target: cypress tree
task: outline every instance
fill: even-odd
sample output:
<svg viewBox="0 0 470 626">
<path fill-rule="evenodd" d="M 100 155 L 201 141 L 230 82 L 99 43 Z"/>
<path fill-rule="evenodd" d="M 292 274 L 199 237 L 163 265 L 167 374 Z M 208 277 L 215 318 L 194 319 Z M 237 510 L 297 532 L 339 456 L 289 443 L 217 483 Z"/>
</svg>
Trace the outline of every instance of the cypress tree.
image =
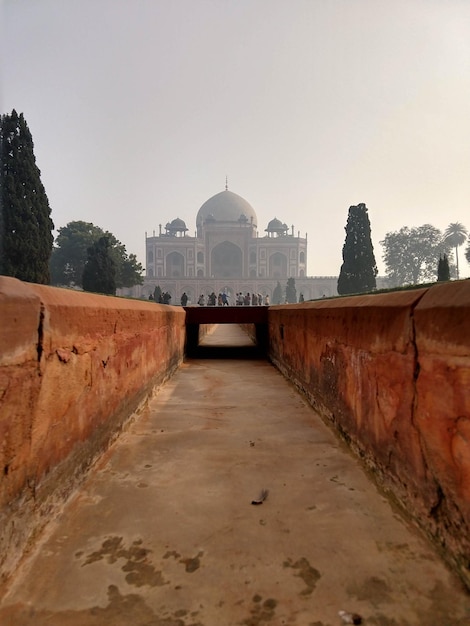
<svg viewBox="0 0 470 626">
<path fill-rule="evenodd" d="M 366 292 L 374 290 L 376 286 L 377 267 L 375 260 L 371 238 L 371 229 L 366 205 L 362 203 L 349 209 L 347 224 L 345 228 L 346 234 L 345 243 L 343 247 L 343 262 L 338 280 L 338 291 L 340 295 Z"/>
<path fill-rule="evenodd" d="M 108 237 L 102 237 L 88 249 L 88 259 L 85 265 L 83 273 L 83 287 L 85 291 L 105 294 L 110 295 L 115 295 L 116 291 L 116 270 L 115 263 L 110 254 L 110 246 Z"/>
<path fill-rule="evenodd" d="M 153 298 L 156 303 L 160 303 L 163 301 L 162 294 L 162 290 L 160 286 L 158 284 L 154 289 Z"/>
<path fill-rule="evenodd" d="M 272 296 L 273 304 L 280 304 L 282 300 L 283 295 L 283 291 L 280 282 L 278 281 L 276 286 L 273 292 L 273 298 Z"/>
<path fill-rule="evenodd" d="M 296 303 L 297 301 L 296 289 L 295 284 L 295 279 L 292 277 L 287 280 L 286 292 L 286 299 L 287 303 Z"/>
<path fill-rule="evenodd" d="M 40 171 L 36 164 L 32 136 L 23 115 L 13 110 L 11 115 L 3 115 L 0 119 L 0 274 L 12 276 L 24 281 L 48 284 L 50 279 L 49 264 L 53 243 L 53 225 L 48 199 L 40 177 Z"/>
<path fill-rule="evenodd" d="M 450 281 L 450 270 L 447 256 L 445 253 L 444 256 L 440 255 L 438 265 L 438 276 L 437 278 L 438 282 Z"/>
</svg>

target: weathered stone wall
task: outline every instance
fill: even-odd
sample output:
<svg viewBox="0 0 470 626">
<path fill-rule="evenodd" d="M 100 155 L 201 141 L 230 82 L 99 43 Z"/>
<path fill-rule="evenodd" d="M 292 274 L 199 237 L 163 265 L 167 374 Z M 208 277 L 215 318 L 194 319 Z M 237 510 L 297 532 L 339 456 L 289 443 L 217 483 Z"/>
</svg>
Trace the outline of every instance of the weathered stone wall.
<svg viewBox="0 0 470 626">
<path fill-rule="evenodd" d="M 118 434 L 123 425 L 142 404 L 155 386 L 163 382 L 183 360 L 186 315 L 182 308 L 165 306 L 143 301 L 121 299 L 25 283 L 12 278 L 0 277 L 0 573 L 4 578 L 12 571 L 28 544 L 76 485 L 86 470 Z"/>
<path fill-rule="evenodd" d="M 269 308 L 269 358 L 306 394 L 313 406 L 341 433 L 376 476 L 379 483 L 393 495 L 443 549 L 470 587 L 470 281 L 459 281 L 414 291 L 352 297 Z M 31 541 L 75 487 L 87 469 L 117 435 L 125 422 L 141 405 L 152 389 L 170 375 L 183 359 L 185 310 L 142 301 L 119 299 L 23 283 L 12 278 L 0 278 L 0 575 L 8 576 Z"/>
<path fill-rule="evenodd" d="M 379 483 L 393 495 L 437 544 L 470 587 L 470 280 L 433 286 L 429 289 L 343 298 L 269 308 L 270 357 L 276 366 L 304 392 L 313 406 L 337 429 L 375 474 Z"/>
<path fill-rule="evenodd" d="M 199 341 L 201 341 L 204 337 L 212 332 L 214 328 L 214 325 L 210 324 L 200 324 L 199 327 Z"/>
</svg>

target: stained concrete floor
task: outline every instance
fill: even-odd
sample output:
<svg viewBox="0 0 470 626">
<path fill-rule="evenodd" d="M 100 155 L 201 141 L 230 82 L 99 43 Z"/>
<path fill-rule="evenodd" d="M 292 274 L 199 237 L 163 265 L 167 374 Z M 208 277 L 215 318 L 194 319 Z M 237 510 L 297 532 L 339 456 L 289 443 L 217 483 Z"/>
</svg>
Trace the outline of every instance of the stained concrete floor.
<svg viewBox="0 0 470 626">
<path fill-rule="evenodd" d="M 0 625 L 5 626 L 253 626 L 334 626 L 342 624 L 338 611 L 357 612 L 365 625 L 396 626 L 468 626 L 470 622 L 470 597 L 425 540 L 393 508 L 364 473 L 356 460 L 294 389 L 266 360 L 215 359 L 187 361 L 169 382 L 164 385 L 95 468 L 46 533 L 36 550 L 20 569 L 0 605 Z M 220 326 L 205 341 L 213 344 L 247 342 L 238 328 Z M 270 490 L 267 500 L 259 506 L 250 504 L 262 488 Z"/>
</svg>

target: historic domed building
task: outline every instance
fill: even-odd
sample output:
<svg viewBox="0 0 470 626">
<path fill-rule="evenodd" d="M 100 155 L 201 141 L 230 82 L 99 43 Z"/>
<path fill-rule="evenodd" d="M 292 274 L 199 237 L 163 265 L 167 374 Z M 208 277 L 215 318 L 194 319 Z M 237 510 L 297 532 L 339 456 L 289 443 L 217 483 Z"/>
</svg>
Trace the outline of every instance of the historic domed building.
<svg viewBox="0 0 470 626">
<path fill-rule="evenodd" d="M 189 230 L 183 220 L 178 217 L 167 223 L 163 230 L 160 224 L 158 235 L 146 236 L 146 274 L 144 284 L 137 288 L 139 293 L 127 294 L 148 297 L 157 285 L 172 296 L 172 304 L 179 304 L 182 292 L 187 294 L 190 302 L 196 303 L 200 294 L 219 293 L 225 292 L 233 298 L 238 292 L 268 294 L 271 298 L 278 281 L 284 289 L 288 278 L 293 277 L 296 283 L 297 297 L 301 292 L 306 300 L 336 294 L 336 277 L 307 278 L 307 236 L 302 237 L 294 232 L 294 226 L 289 227 L 275 216 L 264 228 L 259 226 L 255 210 L 244 198 L 229 190 L 226 184 L 225 190 L 208 199 L 199 209 L 196 216 L 196 230 L 194 236 L 188 236 Z"/>
</svg>

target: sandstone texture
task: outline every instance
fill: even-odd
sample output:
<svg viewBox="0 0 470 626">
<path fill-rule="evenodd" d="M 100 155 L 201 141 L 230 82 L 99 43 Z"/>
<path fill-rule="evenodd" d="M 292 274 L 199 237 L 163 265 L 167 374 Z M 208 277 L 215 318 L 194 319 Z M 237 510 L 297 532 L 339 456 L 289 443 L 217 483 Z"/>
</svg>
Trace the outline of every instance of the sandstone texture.
<svg viewBox="0 0 470 626">
<path fill-rule="evenodd" d="M 420 435 L 421 450 L 425 461 L 426 469 L 425 511 L 432 530 L 446 550 L 455 553 L 460 570 L 468 575 L 470 571 L 470 281 L 462 281 L 454 283 L 447 283 L 431 288 L 421 300 L 414 311 L 417 357 L 419 368 L 416 379 L 416 396 L 414 420 Z"/>
<path fill-rule="evenodd" d="M 182 309 L 136 300 L 130 300 L 24 283 L 10 277 L 0 277 L 0 468 L 2 472 L 0 491 L 0 571 L 4 577 L 13 569 L 30 541 L 40 530 L 94 461 L 107 447 L 156 386 L 169 377 L 183 359 L 186 315 Z"/>
<path fill-rule="evenodd" d="M 269 358 L 305 394 L 314 408 L 336 429 L 376 477 L 439 546 L 470 588 L 470 281 L 457 281 L 424 289 L 268 307 Z M 9 577 L 25 551 L 93 464 L 152 393 L 183 362 L 185 339 L 185 311 L 181 308 L 23 283 L 15 279 L 0 276 L 0 540 L 0 576 Z M 201 337 L 211 329 L 202 325 Z"/>
<path fill-rule="evenodd" d="M 361 616 L 363 626 L 468 626 L 470 622 L 470 596 L 430 544 L 379 490 L 347 447 L 276 369 L 264 359 L 187 359 L 102 457 L 67 504 L 5 589 L 0 591 L 0 624 L 7 626 L 341 626 L 340 611 Z M 250 338 L 239 328 L 220 323 L 202 342 L 212 347 L 247 346 Z M 251 505 L 265 488 L 269 493 L 261 505 Z"/>
<path fill-rule="evenodd" d="M 305 393 L 311 403 L 337 430 L 374 473 L 379 483 L 390 492 L 438 545 L 470 586 L 470 281 L 459 281 L 417 290 L 345 298 L 269 308 L 269 343 L 270 357 L 277 367 Z"/>
</svg>

